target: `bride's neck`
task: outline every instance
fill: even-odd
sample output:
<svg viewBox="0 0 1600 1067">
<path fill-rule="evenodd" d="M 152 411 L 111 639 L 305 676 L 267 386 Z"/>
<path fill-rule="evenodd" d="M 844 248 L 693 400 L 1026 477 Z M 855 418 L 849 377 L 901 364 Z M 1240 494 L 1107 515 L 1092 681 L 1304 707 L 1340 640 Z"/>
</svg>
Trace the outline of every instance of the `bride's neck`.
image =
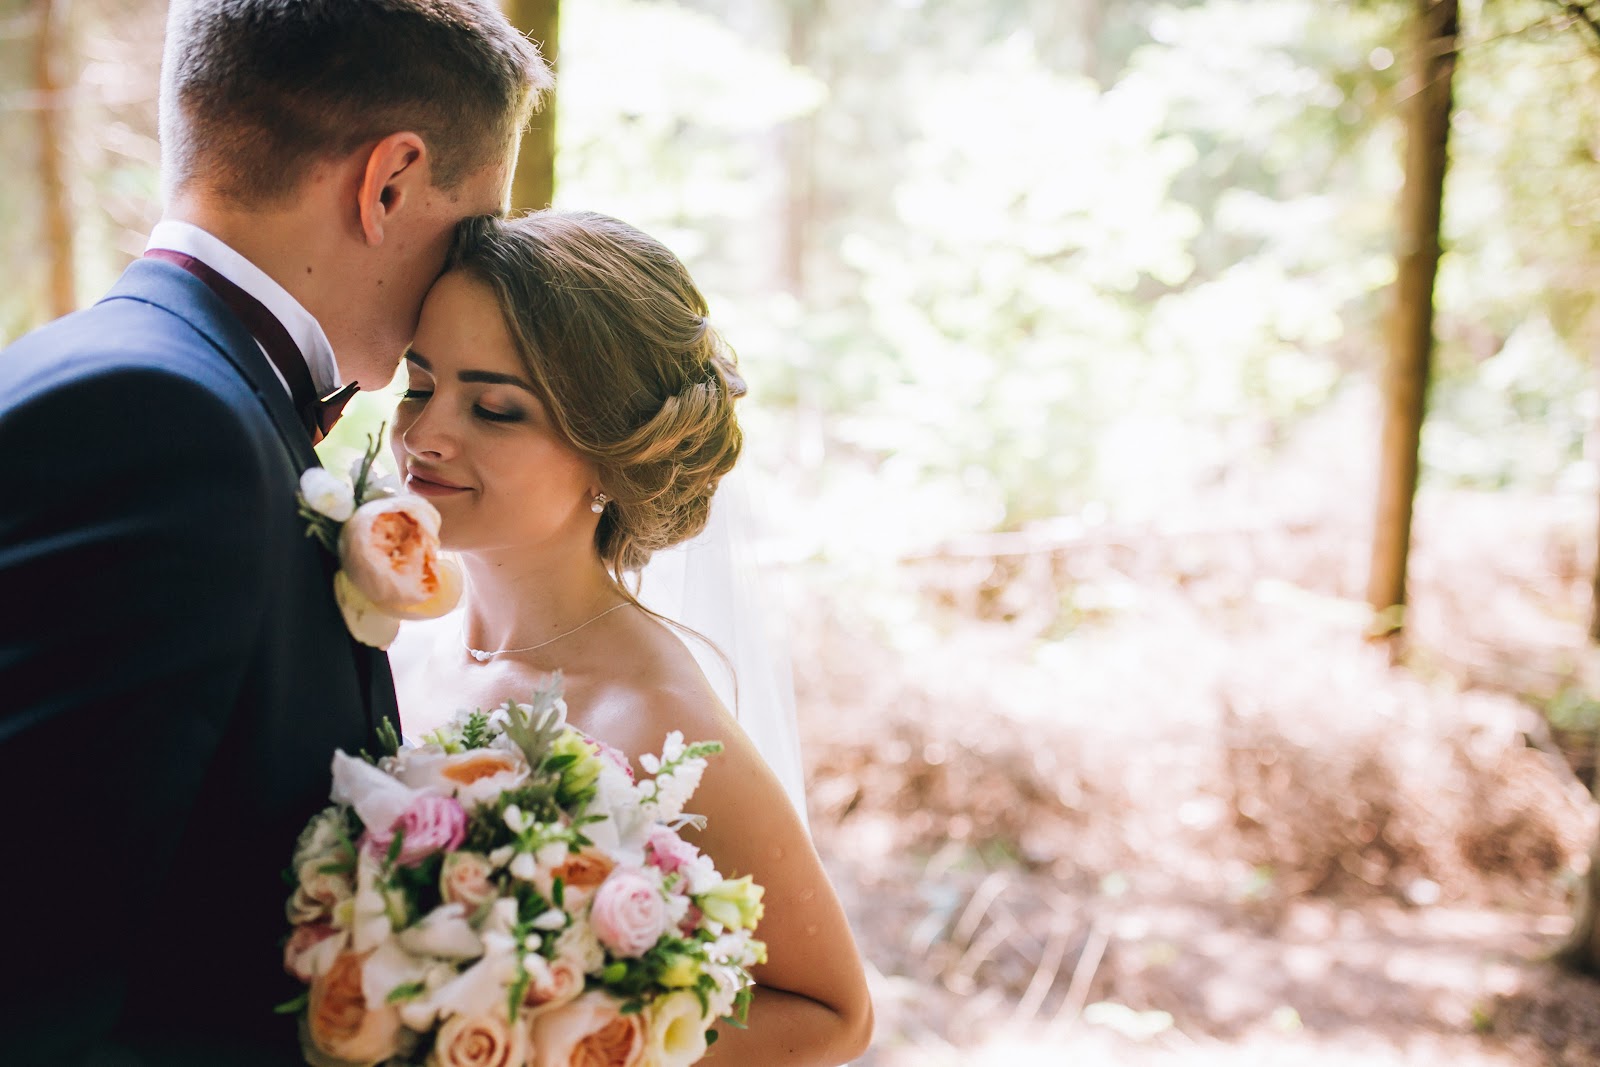
<svg viewBox="0 0 1600 1067">
<path fill-rule="evenodd" d="M 491 649 L 523 647 L 550 639 L 581 624 L 624 599 L 597 556 L 588 550 L 571 556 L 546 553 L 477 552 L 461 556 L 466 582 L 464 627 L 466 641 L 472 648 Z"/>
</svg>

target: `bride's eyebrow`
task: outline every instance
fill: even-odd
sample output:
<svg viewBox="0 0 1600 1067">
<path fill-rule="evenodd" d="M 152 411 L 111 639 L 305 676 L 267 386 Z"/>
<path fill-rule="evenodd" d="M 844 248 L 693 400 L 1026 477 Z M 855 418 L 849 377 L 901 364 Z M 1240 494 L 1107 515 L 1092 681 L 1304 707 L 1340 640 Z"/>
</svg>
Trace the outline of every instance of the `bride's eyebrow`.
<svg viewBox="0 0 1600 1067">
<path fill-rule="evenodd" d="M 514 386 L 537 395 L 532 385 L 523 379 L 513 375 L 490 371 L 474 370 L 464 370 L 457 373 L 457 379 L 464 383 L 491 384 L 500 384 Z"/>
<path fill-rule="evenodd" d="M 464 383 L 475 384 L 500 384 L 514 386 L 536 395 L 536 391 L 530 383 L 523 379 L 513 375 L 483 370 L 465 370 L 457 372 L 457 379 Z M 433 370 L 431 363 L 413 348 L 408 347 L 404 355 L 404 359 L 415 364 L 431 374 Z"/>
</svg>

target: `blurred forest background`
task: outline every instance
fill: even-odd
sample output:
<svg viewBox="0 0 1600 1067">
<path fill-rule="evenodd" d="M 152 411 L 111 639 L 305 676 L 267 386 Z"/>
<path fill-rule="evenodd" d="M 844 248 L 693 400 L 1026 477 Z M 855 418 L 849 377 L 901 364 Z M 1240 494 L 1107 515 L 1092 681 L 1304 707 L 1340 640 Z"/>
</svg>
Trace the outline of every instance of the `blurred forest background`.
<svg viewBox="0 0 1600 1067">
<path fill-rule="evenodd" d="M 867 1065 L 1029 1063 L 1600 1064 L 1600 990 L 1547 960 L 1571 930 L 1598 824 L 1593 798 L 1600 662 L 1588 636 L 1600 517 L 1600 31 L 1585 4 L 1540 0 L 1462 2 L 1432 364 L 1404 638 L 1374 643 L 1364 593 L 1371 550 L 1413 42 L 1417 0 L 565 0 L 559 25 L 554 202 L 615 213 L 664 239 L 691 265 L 753 386 L 744 413 L 767 560 L 788 606 L 815 831 L 872 964 L 880 1030 Z M 159 216 L 155 111 L 163 0 L 0 0 L 0 179 L 0 344 L 107 287 Z M 393 397 L 368 394 L 329 447 L 350 446 L 383 419 Z"/>
</svg>

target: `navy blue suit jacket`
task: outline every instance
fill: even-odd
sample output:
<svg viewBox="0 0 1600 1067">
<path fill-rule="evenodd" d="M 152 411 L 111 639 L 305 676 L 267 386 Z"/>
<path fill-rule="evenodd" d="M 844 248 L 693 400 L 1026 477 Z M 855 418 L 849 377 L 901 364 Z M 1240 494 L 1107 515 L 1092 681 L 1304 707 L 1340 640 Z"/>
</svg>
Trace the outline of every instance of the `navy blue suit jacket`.
<svg viewBox="0 0 1600 1067">
<path fill-rule="evenodd" d="M 247 330 L 200 281 L 168 263 L 141 259 L 100 303 L 30 334 L 0 354 L 0 794 L 0 1064 L 298 1063 L 293 1022 L 270 1009 L 300 990 L 280 967 L 288 888 L 281 878 L 304 820 L 327 802 L 332 753 L 373 748 L 375 725 L 396 712 L 386 656 L 352 643 L 331 593 L 334 562 L 306 533 L 295 507 L 298 475 L 317 460 L 283 387 Z"/>
</svg>

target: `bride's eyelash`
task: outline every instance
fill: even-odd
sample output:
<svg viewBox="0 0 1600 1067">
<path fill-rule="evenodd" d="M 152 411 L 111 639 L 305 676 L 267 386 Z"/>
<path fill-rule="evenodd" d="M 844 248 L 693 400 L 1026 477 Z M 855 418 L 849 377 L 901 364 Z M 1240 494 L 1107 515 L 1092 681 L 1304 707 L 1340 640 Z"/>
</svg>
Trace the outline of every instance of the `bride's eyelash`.
<svg viewBox="0 0 1600 1067">
<path fill-rule="evenodd" d="M 408 388 L 403 390 L 397 394 L 401 400 L 414 400 L 425 399 L 432 396 L 432 391 L 413 389 Z"/>
<path fill-rule="evenodd" d="M 522 421 L 524 416 L 517 412 L 498 412 L 475 405 L 472 410 L 476 416 L 486 421 L 498 423 L 512 423 Z"/>
</svg>

